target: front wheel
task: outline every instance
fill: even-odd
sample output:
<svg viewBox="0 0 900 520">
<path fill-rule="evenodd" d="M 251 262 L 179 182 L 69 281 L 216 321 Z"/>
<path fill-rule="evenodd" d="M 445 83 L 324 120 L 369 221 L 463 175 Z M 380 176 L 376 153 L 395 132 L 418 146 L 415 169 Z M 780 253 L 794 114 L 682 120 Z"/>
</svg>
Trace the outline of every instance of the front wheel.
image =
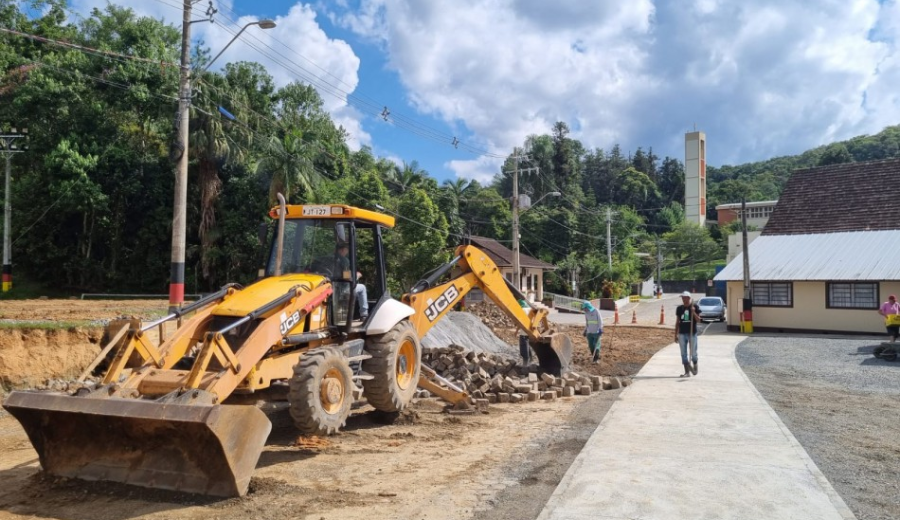
<svg viewBox="0 0 900 520">
<path fill-rule="evenodd" d="M 403 410 L 410 402 L 417 388 L 420 371 L 421 349 L 417 335 L 408 321 L 404 320 L 398 323 L 389 332 L 368 339 L 366 349 L 373 358 L 363 361 L 362 369 L 374 377 L 370 380 L 363 380 L 364 394 L 368 402 L 378 410 L 386 412 L 395 412 Z"/>
<path fill-rule="evenodd" d="M 326 348 L 304 355 L 294 369 L 294 375 L 291 379 L 289 398 L 291 415 L 297 428 L 303 433 L 309 435 L 329 435 L 335 433 L 346 424 L 353 400 L 352 391 L 354 387 L 353 374 L 345 357 L 337 349 Z"/>
</svg>

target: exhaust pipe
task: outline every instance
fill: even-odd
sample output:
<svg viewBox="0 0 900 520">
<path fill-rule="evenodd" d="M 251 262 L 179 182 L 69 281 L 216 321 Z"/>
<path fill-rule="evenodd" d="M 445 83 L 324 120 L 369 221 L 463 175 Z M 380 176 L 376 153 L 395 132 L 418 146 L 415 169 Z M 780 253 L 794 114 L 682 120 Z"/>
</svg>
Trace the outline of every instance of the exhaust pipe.
<svg viewBox="0 0 900 520">
<path fill-rule="evenodd" d="M 284 240 L 284 225 L 286 210 L 286 202 L 284 197 L 281 193 L 277 193 L 277 197 L 280 205 L 278 226 L 276 248 L 276 254 L 274 276 L 280 276 L 282 273 L 283 244 Z"/>
</svg>

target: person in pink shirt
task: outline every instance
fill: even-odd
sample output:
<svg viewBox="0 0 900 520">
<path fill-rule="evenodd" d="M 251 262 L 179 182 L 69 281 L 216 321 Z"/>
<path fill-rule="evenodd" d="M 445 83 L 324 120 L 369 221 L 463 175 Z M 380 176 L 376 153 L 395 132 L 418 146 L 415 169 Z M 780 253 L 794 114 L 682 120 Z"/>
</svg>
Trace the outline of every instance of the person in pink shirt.
<svg viewBox="0 0 900 520">
<path fill-rule="evenodd" d="M 888 316 L 900 314 L 900 303 L 898 303 L 895 295 L 890 295 L 887 302 L 883 303 L 879 309 L 879 314 L 885 318 L 887 331 L 891 338 L 891 343 L 894 343 L 900 334 L 900 324 L 892 324 L 891 320 Z"/>
</svg>

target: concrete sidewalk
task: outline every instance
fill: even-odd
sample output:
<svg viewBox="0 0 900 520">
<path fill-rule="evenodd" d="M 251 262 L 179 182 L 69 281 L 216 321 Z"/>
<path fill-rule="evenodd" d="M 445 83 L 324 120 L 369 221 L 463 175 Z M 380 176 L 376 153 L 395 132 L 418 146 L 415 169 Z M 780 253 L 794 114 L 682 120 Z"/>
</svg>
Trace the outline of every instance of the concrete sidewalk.
<svg viewBox="0 0 900 520">
<path fill-rule="evenodd" d="M 742 372 L 734 356 L 735 347 L 745 337 L 733 335 L 700 336 L 698 376 L 683 379 L 676 376 L 683 371 L 678 346 L 673 343 L 656 354 L 635 377 L 633 385 L 625 389 L 569 469 L 542 512 L 538 520 L 637 519 L 643 520 L 706 519 L 851 519 L 855 517 L 790 432 Z"/>
</svg>

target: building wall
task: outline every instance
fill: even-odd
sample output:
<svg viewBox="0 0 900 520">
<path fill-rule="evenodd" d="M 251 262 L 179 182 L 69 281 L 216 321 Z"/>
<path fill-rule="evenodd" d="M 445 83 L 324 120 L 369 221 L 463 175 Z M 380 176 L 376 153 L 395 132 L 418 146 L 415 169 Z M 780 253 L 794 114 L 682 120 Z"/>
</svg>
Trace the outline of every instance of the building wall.
<svg viewBox="0 0 900 520">
<path fill-rule="evenodd" d="M 719 226 L 723 226 L 738 219 L 738 215 L 737 211 L 730 209 L 717 209 L 717 220 Z"/>
<path fill-rule="evenodd" d="M 771 214 L 774 210 L 777 201 L 771 202 L 756 202 L 747 204 L 748 215 L 747 222 L 749 226 L 753 226 L 759 229 L 763 229 L 767 223 Z M 729 223 L 740 219 L 741 210 L 739 204 L 724 204 L 716 207 L 718 217 L 717 220 L 719 226 L 723 226 Z"/>
<path fill-rule="evenodd" d="M 865 332 L 877 334 L 885 333 L 883 318 L 877 314 L 877 310 L 827 309 L 826 282 L 793 282 L 793 307 L 753 307 L 753 327 L 777 329 L 840 332 Z M 743 282 L 730 281 L 727 285 L 727 295 L 728 323 L 732 326 L 739 326 L 743 294 Z M 900 294 L 900 280 L 879 283 L 879 303 L 884 302 L 889 294 Z"/>
<path fill-rule="evenodd" d="M 693 132 L 685 134 L 685 220 L 701 225 L 705 225 L 706 215 L 706 140 L 704 132 Z"/>
<path fill-rule="evenodd" d="M 743 250 L 743 240 L 742 233 L 736 233 L 728 236 L 728 247 L 726 260 L 726 264 L 729 263 L 737 257 Z M 747 231 L 748 239 L 748 244 L 752 243 L 755 239 L 759 237 L 761 233 L 760 231 Z"/>
<path fill-rule="evenodd" d="M 521 267 L 520 272 L 521 282 L 519 287 L 520 291 L 528 297 L 530 301 L 541 301 L 543 298 L 543 270 L 533 268 Z M 500 270 L 502 276 L 508 280 L 512 279 L 512 267 L 501 267 Z"/>
</svg>

